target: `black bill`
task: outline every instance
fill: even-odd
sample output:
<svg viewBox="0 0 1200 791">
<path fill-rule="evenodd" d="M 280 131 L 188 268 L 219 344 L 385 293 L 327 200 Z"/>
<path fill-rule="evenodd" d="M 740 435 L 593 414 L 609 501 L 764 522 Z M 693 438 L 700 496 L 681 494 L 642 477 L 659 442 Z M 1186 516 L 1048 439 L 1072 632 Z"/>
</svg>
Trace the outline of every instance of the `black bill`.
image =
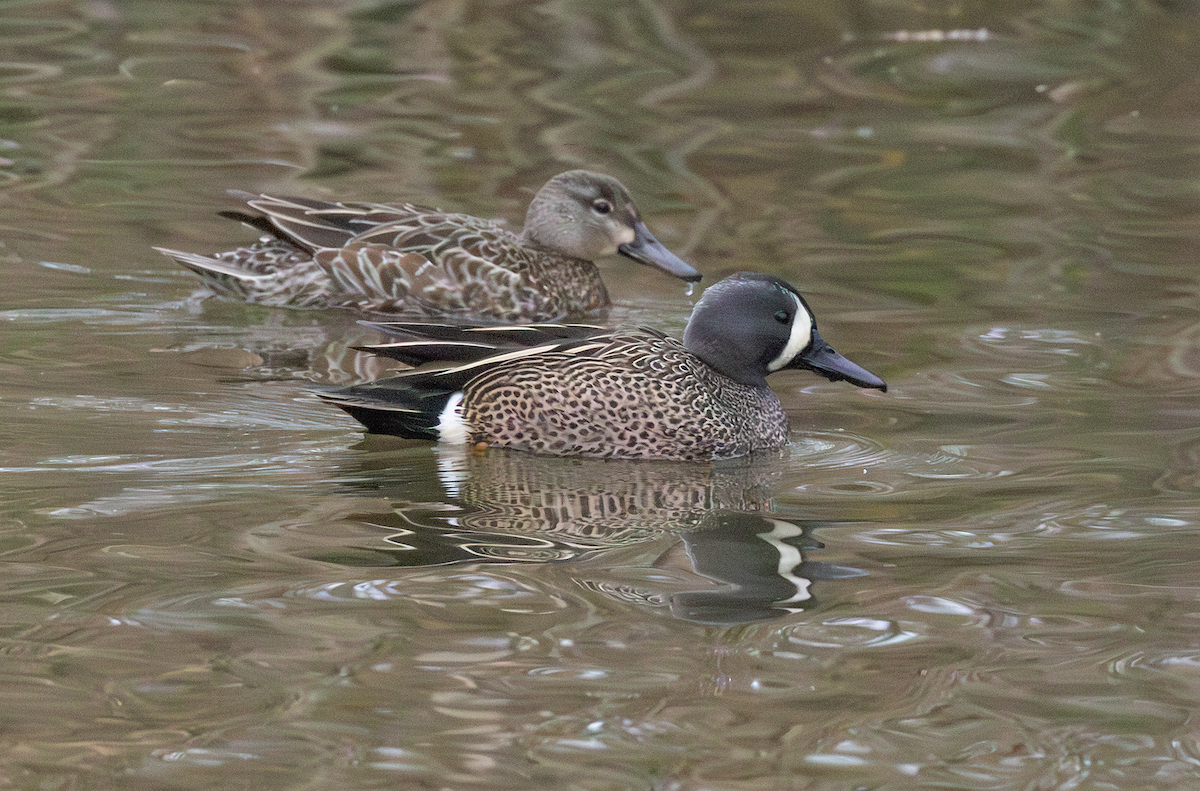
<svg viewBox="0 0 1200 791">
<path fill-rule="evenodd" d="M 808 369 L 834 382 L 843 380 L 862 388 L 872 388 L 886 392 L 887 384 L 880 378 L 835 351 L 814 329 L 812 341 L 808 350 L 797 356 L 786 368 Z"/>
<path fill-rule="evenodd" d="M 688 282 L 701 281 L 702 274 L 678 257 L 656 239 L 639 219 L 635 226 L 636 237 L 632 242 L 618 246 L 619 253 L 640 263 L 657 268 L 673 276 Z"/>
</svg>

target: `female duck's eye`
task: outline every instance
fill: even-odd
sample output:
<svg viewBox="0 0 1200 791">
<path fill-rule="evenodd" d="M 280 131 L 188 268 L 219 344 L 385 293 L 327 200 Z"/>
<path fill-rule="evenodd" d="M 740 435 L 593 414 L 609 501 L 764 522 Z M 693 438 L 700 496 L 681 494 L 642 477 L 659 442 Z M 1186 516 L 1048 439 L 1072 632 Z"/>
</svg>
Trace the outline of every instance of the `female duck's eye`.
<svg viewBox="0 0 1200 791">
<path fill-rule="evenodd" d="M 596 212 L 602 215 L 607 215 L 612 211 L 613 207 L 611 203 L 605 199 L 601 198 L 594 201 L 592 205 Z"/>
<path fill-rule="evenodd" d="M 778 310 L 773 315 L 775 319 L 782 324 L 786 324 L 790 322 L 790 317 L 788 313 L 783 310 Z"/>
</svg>

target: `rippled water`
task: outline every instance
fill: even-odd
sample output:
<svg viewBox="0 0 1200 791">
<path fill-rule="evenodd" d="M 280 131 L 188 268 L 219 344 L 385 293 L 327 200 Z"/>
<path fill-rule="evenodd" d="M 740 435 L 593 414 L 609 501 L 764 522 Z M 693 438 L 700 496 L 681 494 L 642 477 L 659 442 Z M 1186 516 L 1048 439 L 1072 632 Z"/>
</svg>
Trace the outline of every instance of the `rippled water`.
<svg viewBox="0 0 1200 791">
<path fill-rule="evenodd" d="M 1192 709 L 1200 700 L 1200 500 L 1200 287 L 1197 283 L 1200 9 L 1194 2 L 993 4 L 545 2 L 8 3 L 0 20 L 0 392 L 0 601 L 0 784 L 17 788 L 1134 789 L 1200 787 L 1200 740 Z M 349 350 L 372 337 L 349 313 L 271 310 L 195 298 L 195 282 L 150 246 L 216 251 L 253 235 L 216 215 L 231 188 L 384 201 L 406 199 L 519 222 L 531 191 L 556 172 L 578 165 L 613 173 L 629 186 L 657 236 L 714 280 L 737 268 L 778 272 L 805 291 L 833 345 L 890 382 L 885 395 L 790 372 L 772 378 L 793 418 L 792 443 L 781 452 L 719 465 L 599 462 L 466 453 L 364 434 L 308 389 L 382 375 L 380 365 Z M 648 323 L 678 334 L 695 299 L 680 284 L 621 259 L 604 264 L 616 322 Z"/>
</svg>

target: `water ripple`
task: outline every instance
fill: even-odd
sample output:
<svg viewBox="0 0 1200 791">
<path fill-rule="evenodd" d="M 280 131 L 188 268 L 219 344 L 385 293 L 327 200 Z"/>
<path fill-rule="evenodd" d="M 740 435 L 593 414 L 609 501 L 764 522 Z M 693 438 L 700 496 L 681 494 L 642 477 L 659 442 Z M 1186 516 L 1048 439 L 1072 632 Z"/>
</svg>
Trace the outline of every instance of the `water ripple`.
<svg viewBox="0 0 1200 791">
<path fill-rule="evenodd" d="M 780 630 L 780 635 L 784 637 L 788 644 L 804 649 L 823 648 L 881 648 L 902 644 L 919 638 L 921 634 L 902 627 L 896 622 L 871 618 L 847 616 L 831 618 L 820 622 L 797 624 Z"/>
<path fill-rule="evenodd" d="M 568 605 L 560 597 L 538 589 L 514 576 L 507 576 L 499 571 L 487 573 L 431 574 L 417 574 L 399 579 L 375 579 L 326 583 L 295 589 L 292 595 L 323 602 L 383 602 L 401 599 L 428 606 L 443 606 L 451 602 L 469 601 L 476 605 L 503 609 L 507 612 L 518 612 L 526 614 L 545 614 L 559 611 Z"/>
</svg>

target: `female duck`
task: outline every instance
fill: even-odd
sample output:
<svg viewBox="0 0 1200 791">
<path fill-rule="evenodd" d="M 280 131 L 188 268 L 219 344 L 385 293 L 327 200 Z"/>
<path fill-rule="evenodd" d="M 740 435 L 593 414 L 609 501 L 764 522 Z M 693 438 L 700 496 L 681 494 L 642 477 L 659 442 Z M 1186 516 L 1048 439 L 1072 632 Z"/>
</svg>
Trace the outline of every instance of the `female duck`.
<svg viewBox="0 0 1200 791">
<path fill-rule="evenodd" d="M 495 222 L 406 204 L 330 203 L 300 198 L 282 198 L 234 192 L 259 214 L 220 212 L 267 232 L 256 244 L 212 256 L 155 248 L 199 275 L 212 291 L 257 304 L 306 308 L 342 307 L 392 315 L 502 321 L 544 321 L 608 306 L 609 298 L 593 258 L 618 253 L 687 281 L 700 280 L 700 274 L 657 241 L 644 224 L 626 188 L 612 177 L 576 169 L 552 178 L 533 198 L 522 233 L 514 234 Z"/>
<path fill-rule="evenodd" d="M 706 289 L 689 320 L 682 343 L 650 329 L 611 330 L 587 325 L 558 324 L 481 328 L 395 323 L 372 325 L 405 339 L 366 349 L 414 365 L 437 361 L 458 363 L 447 368 L 408 371 L 379 382 L 338 390 L 322 395 L 377 433 L 504 447 L 547 455 L 715 461 L 785 445 L 789 425 L 780 400 L 765 382 L 768 374 L 785 369 L 808 369 L 828 379 L 886 391 L 886 382 L 835 352 L 820 336 L 806 302 L 792 286 L 775 276 L 739 272 Z"/>
</svg>

